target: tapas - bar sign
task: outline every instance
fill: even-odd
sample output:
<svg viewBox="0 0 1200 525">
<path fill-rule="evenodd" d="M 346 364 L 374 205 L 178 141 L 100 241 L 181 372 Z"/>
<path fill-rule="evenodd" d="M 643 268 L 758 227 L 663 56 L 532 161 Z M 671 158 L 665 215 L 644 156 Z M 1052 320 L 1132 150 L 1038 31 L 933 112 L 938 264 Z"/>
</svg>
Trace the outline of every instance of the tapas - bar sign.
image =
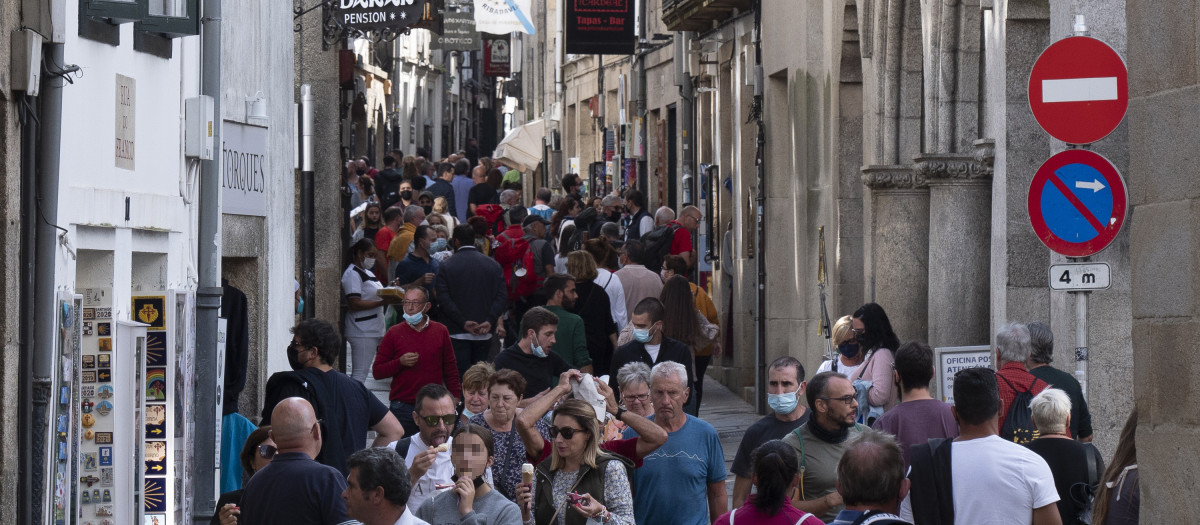
<svg viewBox="0 0 1200 525">
<path fill-rule="evenodd" d="M 572 54 L 632 54 L 635 50 L 634 25 L 634 0 L 566 0 L 566 52 Z"/>
<path fill-rule="evenodd" d="M 433 18 L 426 11 L 431 8 L 429 0 L 337 0 L 337 8 L 336 17 L 343 26 L 363 31 L 385 29 L 396 31 L 415 25 L 424 18 Z"/>
</svg>

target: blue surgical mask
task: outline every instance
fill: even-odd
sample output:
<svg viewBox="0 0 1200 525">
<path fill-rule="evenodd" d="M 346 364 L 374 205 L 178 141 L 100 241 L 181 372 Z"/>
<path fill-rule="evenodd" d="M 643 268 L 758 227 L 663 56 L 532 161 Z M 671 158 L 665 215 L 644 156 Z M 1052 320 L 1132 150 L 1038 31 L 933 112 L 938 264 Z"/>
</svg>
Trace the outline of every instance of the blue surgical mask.
<svg viewBox="0 0 1200 525">
<path fill-rule="evenodd" d="M 435 253 L 443 251 L 447 249 L 447 240 L 443 238 L 439 238 L 431 244 L 430 253 Z"/>
<path fill-rule="evenodd" d="M 852 358 L 858 355 L 860 346 L 856 343 L 848 342 L 842 344 L 838 346 L 838 350 L 841 355 L 847 358 Z"/>
<path fill-rule="evenodd" d="M 425 316 L 421 311 L 415 314 L 411 314 L 405 313 L 403 315 L 404 320 L 410 325 L 415 326 L 419 324 Z"/>
<path fill-rule="evenodd" d="M 650 329 L 642 329 L 634 328 L 633 333 L 634 337 L 638 342 L 645 343 L 649 342 L 652 338 Z"/>
<path fill-rule="evenodd" d="M 547 354 L 542 346 L 538 343 L 536 333 L 531 343 L 531 350 L 534 355 L 539 358 L 543 358 L 547 357 Z"/>
<path fill-rule="evenodd" d="M 296 314 L 301 315 L 304 313 L 304 299 L 300 298 L 297 304 L 296 313 Z"/>
<path fill-rule="evenodd" d="M 777 415 L 789 414 L 796 409 L 798 401 L 797 396 L 798 390 L 789 393 L 773 394 L 768 394 L 768 405 Z"/>
</svg>

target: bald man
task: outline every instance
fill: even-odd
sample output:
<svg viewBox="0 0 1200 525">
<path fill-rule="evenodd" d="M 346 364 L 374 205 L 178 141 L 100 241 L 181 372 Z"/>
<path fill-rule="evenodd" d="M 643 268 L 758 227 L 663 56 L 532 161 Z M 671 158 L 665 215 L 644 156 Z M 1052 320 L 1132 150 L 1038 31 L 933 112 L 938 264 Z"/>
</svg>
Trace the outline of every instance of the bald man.
<svg viewBox="0 0 1200 525">
<path fill-rule="evenodd" d="M 322 449 L 322 430 L 311 404 L 302 397 L 289 397 L 277 403 L 272 412 L 271 436 L 276 445 L 277 453 L 268 465 L 257 472 L 246 484 L 241 519 L 242 525 L 302 525 L 306 524 L 323 525 L 354 523 L 348 518 L 342 494 L 347 485 L 338 469 L 318 463 L 313 459 Z"/>
</svg>

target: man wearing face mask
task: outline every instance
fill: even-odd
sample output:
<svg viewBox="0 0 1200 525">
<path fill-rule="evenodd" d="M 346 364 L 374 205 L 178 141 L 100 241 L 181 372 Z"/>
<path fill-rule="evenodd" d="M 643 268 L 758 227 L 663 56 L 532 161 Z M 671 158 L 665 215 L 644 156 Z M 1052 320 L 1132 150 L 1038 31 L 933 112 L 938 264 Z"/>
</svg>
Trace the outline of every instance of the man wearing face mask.
<svg viewBox="0 0 1200 525">
<path fill-rule="evenodd" d="M 409 289 L 419 287 L 423 288 L 431 299 L 434 288 L 434 280 L 438 271 L 439 263 L 432 258 L 433 249 L 438 237 L 435 231 L 428 225 L 421 225 L 416 227 L 411 252 L 397 264 L 395 277 L 404 288 Z"/>
<path fill-rule="evenodd" d="M 303 397 L 314 406 L 317 418 L 322 420 L 322 443 L 316 461 L 336 468 L 344 474 L 348 473 L 346 458 L 354 452 L 363 448 L 369 429 L 378 433 L 372 446 L 382 446 L 399 439 L 405 434 L 402 426 L 383 403 L 361 383 L 332 368 L 343 345 L 342 338 L 331 323 L 318 319 L 306 319 L 294 327 L 292 340 L 287 349 L 287 358 L 292 370 L 272 374 L 267 383 L 261 425 L 271 425 L 272 411 L 279 402 L 290 397 Z"/>
<path fill-rule="evenodd" d="M 609 370 L 618 370 L 626 364 L 632 362 L 642 362 L 652 367 L 657 364 L 666 361 L 672 361 L 682 364 L 687 372 L 687 389 L 694 385 L 693 358 L 690 348 L 682 342 L 665 337 L 662 333 L 662 321 L 665 312 L 661 301 L 653 296 L 640 300 L 634 308 L 630 323 L 633 327 L 634 340 L 619 347 L 613 355 Z M 609 384 L 619 399 L 620 395 L 616 374 L 610 374 Z"/>
<path fill-rule="evenodd" d="M 752 471 L 751 454 L 760 445 L 768 441 L 782 438 L 808 421 L 810 412 L 798 400 L 803 396 L 806 384 L 804 368 L 798 360 L 790 356 L 783 356 L 771 362 L 768 368 L 768 404 L 773 412 L 756 422 L 747 429 L 740 443 L 731 469 L 735 476 L 733 492 L 733 507 L 737 508 L 742 506 L 750 492 Z"/>
<path fill-rule="evenodd" d="M 526 381 L 526 393 L 536 393 L 527 396 L 518 406 L 523 408 L 539 398 L 547 391 L 554 387 L 560 374 L 570 369 L 567 363 L 550 349 L 555 345 L 559 319 L 555 314 L 543 307 L 534 307 L 527 311 L 521 319 L 520 327 L 521 339 L 514 345 L 505 349 L 496 356 L 494 363 L 496 370 L 511 369 L 523 375 Z"/>
<path fill-rule="evenodd" d="M 407 290 L 403 303 L 403 321 L 390 328 L 383 338 L 375 358 L 373 373 L 376 380 L 391 379 L 389 398 L 391 411 L 403 427 L 406 435 L 411 435 L 419 430 L 416 422 L 412 419 L 417 391 L 422 387 L 429 384 L 445 385 L 457 402 L 462 396 L 456 359 L 447 328 L 440 323 L 430 320 L 427 314 L 430 306 L 429 298 L 425 288 L 418 286 Z"/>
</svg>

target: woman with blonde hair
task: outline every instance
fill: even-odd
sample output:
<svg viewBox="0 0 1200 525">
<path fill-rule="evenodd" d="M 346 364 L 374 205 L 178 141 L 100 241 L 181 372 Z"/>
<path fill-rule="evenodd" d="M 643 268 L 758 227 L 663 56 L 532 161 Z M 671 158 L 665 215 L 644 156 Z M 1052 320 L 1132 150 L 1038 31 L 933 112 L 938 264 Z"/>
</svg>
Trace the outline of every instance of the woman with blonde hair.
<svg viewBox="0 0 1200 525">
<path fill-rule="evenodd" d="M 618 329 L 612 316 L 610 299 L 603 287 L 595 282 L 599 274 L 595 260 L 588 251 L 578 250 L 569 253 L 567 259 L 567 272 L 574 278 L 577 297 L 573 305 L 563 305 L 567 310 L 583 319 L 586 343 L 592 363 L 592 374 L 597 377 L 616 372 L 609 370 L 613 354 L 616 348 Z"/>
<path fill-rule="evenodd" d="M 433 200 L 433 213 L 439 215 L 443 219 L 443 223 L 451 232 L 459 224 L 457 218 L 452 214 L 448 212 L 448 202 L 445 197 L 438 196 Z"/>
<path fill-rule="evenodd" d="M 634 525 L 633 501 L 627 471 L 627 460 L 603 451 L 599 447 L 599 425 L 593 408 L 585 402 L 577 399 L 567 399 L 553 414 L 553 424 L 550 428 L 553 444 L 551 456 L 536 467 L 533 484 L 520 484 L 517 490 L 517 502 L 526 523 L 533 521 L 541 525 L 583 525 L 590 520 L 598 520 L 607 525 Z"/>
<path fill-rule="evenodd" d="M 831 359 L 827 359 L 820 365 L 816 373 L 832 371 L 845 375 L 849 377 L 861 366 L 864 359 L 864 353 L 860 349 L 852 330 L 852 317 L 847 315 L 838 319 L 834 324 L 831 330 L 831 341 L 838 354 Z"/>
</svg>

